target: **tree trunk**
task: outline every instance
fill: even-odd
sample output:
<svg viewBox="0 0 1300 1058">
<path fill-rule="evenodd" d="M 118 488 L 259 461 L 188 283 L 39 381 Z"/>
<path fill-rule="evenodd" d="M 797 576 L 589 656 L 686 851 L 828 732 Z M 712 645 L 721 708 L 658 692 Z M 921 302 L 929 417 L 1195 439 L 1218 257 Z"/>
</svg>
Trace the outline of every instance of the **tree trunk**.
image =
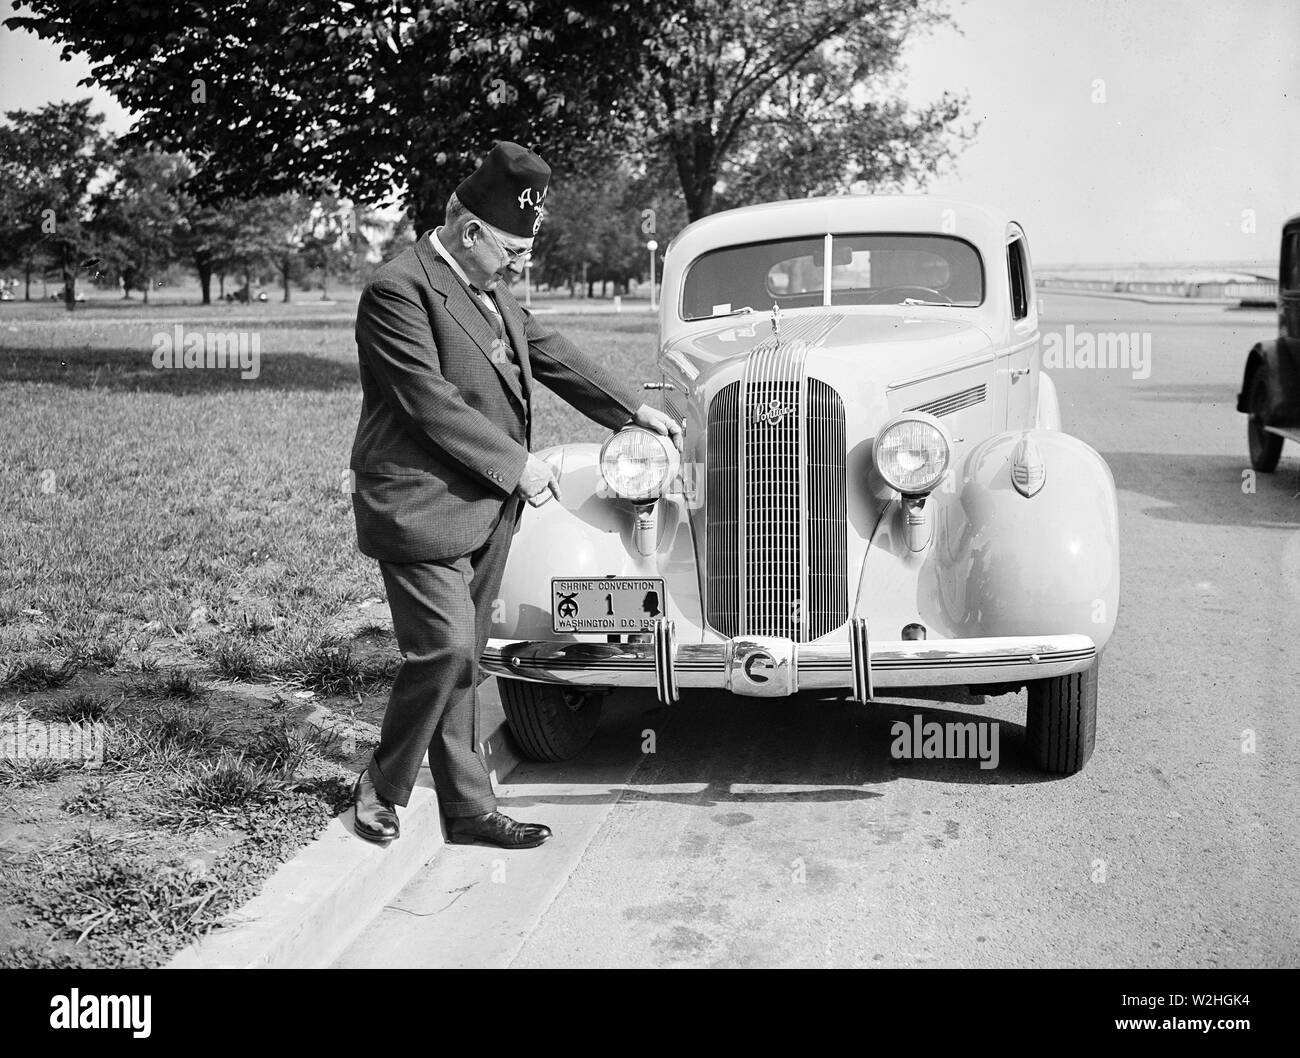
<svg viewBox="0 0 1300 1058">
<path fill-rule="evenodd" d="M 290 276 L 291 260 L 287 258 L 283 261 L 282 273 L 283 303 L 290 303 Z"/>
<path fill-rule="evenodd" d="M 224 284 L 226 275 L 224 271 L 219 273 L 219 298 L 224 301 L 225 297 Z"/>
<path fill-rule="evenodd" d="M 210 286 L 212 275 L 212 269 L 210 260 L 206 254 L 195 254 L 195 263 L 201 287 L 202 305 L 211 305 Z"/>
<path fill-rule="evenodd" d="M 32 266 L 31 262 L 26 262 L 24 267 L 25 277 L 25 294 L 24 301 L 31 301 L 31 286 Z"/>
<path fill-rule="evenodd" d="M 63 275 L 64 285 L 64 298 L 66 310 L 70 312 L 75 311 L 75 292 L 76 274 L 65 267 Z"/>
<path fill-rule="evenodd" d="M 684 137 L 674 144 L 672 151 L 688 215 L 688 222 L 698 220 L 712 212 L 717 176 L 717 166 L 710 160 L 713 153 L 712 135 L 708 130 L 696 128 L 689 137 Z"/>
<path fill-rule="evenodd" d="M 713 180 L 709 179 L 707 184 L 696 189 L 693 198 L 688 198 L 687 203 L 689 220 L 694 221 L 712 213 L 715 194 L 715 185 Z"/>
</svg>

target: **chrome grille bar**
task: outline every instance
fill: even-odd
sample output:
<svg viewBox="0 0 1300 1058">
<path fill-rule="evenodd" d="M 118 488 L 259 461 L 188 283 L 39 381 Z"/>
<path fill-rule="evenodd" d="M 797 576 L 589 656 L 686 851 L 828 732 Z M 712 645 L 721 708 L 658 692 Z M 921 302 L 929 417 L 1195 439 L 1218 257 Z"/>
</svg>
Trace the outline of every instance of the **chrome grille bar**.
<svg viewBox="0 0 1300 1058">
<path fill-rule="evenodd" d="M 742 380 L 742 542 L 742 626 L 746 634 L 797 637 L 796 623 L 805 603 L 802 597 L 800 490 L 801 434 L 800 381 L 807 348 L 803 341 L 769 341 L 758 346 L 748 359 Z"/>
<path fill-rule="evenodd" d="M 809 440 L 805 462 L 809 542 L 805 567 L 808 572 L 808 638 L 815 639 L 839 627 L 846 620 L 848 612 L 847 562 L 846 457 L 847 452 L 844 410 L 839 396 L 833 388 L 819 379 L 809 378 L 807 382 L 806 419 Z"/>
<path fill-rule="evenodd" d="M 842 400 L 832 386 L 806 375 L 807 339 L 790 339 L 786 334 L 763 341 L 752 350 L 740 382 L 728 384 L 715 395 L 708 412 L 708 453 L 706 504 L 707 573 L 706 598 L 708 623 L 723 636 L 774 635 L 805 642 L 828 634 L 847 621 L 846 435 Z M 810 320 L 804 332 L 822 338 L 834 321 Z"/>
<path fill-rule="evenodd" d="M 707 602 L 711 623 L 721 634 L 734 637 L 739 634 L 739 563 L 740 529 L 737 501 L 741 491 L 738 486 L 740 427 L 739 418 L 740 382 L 735 382 L 721 389 L 711 403 L 708 414 L 707 461 L 705 487 L 707 523 Z"/>
</svg>

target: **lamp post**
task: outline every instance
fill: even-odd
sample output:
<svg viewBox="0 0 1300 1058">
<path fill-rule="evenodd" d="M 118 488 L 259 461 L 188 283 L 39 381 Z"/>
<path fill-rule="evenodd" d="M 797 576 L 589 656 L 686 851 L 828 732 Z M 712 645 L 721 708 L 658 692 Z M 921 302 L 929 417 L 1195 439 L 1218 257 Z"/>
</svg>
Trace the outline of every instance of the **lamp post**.
<svg viewBox="0 0 1300 1058">
<path fill-rule="evenodd" d="M 648 241 L 646 245 L 649 252 L 650 266 L 649 280 L 650 290 L 650 310 L 654 311 L 656 307 L 655 284 L 655 252 L 658 247 L 657 241 L 652 239 Z"/>
</svg>

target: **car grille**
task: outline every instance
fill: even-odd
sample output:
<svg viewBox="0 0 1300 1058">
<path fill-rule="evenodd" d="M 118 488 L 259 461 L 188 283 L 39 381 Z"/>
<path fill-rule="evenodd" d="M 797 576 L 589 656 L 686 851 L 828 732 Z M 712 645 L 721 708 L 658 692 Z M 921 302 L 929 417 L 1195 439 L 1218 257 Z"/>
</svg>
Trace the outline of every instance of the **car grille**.
<svg viewBox="0 0 1300 1058">
<path fill-rule="evenodd" d="M 803 376 L 804 343 L 770 341 L 754 349 L 741 380 L 721 389 L 709 407 L 706 494 L 708 623 L 722 635 L 771 635 L 806 641 L 825 635 L 847 621 L 846 458 L 844 410 L 839 394 L 823 381 Z"/>
</svg>

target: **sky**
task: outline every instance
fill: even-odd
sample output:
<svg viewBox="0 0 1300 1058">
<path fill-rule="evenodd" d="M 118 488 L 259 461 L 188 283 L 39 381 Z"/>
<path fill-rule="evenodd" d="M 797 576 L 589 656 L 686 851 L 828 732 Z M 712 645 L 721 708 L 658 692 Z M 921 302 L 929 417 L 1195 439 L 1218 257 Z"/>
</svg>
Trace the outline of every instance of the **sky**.
<svg viewBox="0 0 1300 1058">
<path fill-rule="evenodd" d="M 969 96 L 969 118 L 980 123 L 976 137 L 926 190 L 1000 207 L 1022 223 L 1036 264 L 1267 261 L 1275 258 L 1281 222 L 1300 211 L 1300 0 L 951 0 L 952 22 L 909 41 L 904 58 L 906 77 L 897 89 L 916 106 L 949 91 Z M 130 118 L 107 94 L 75 85 L 89 71 L 85 61 L 59 62 L 59 47 L 0 27 L 0 110 L 29 109 L 51 101 L 90 95 L 112 131 L 125 131 Z M 12 13 L 10 0 L 0 0 L 0 19 Z"/>
<path fill-rule="evenodd" d="M 916 104 L 936 98 L 945 90 L 969 94 L 971 116 L 981 122 L 977 138 L 960 156 L 955 170 L 931 182 L 927 190 L 996 205 L 1023 223 L 1036 263 L 1275 260 L 1282 220 L 1300 212 L 1300 0 L 972 0 L 949 6 L 960 33 L 946 27 L 914 41 L 907 50 L 908 95 Z"/>
</svg>

